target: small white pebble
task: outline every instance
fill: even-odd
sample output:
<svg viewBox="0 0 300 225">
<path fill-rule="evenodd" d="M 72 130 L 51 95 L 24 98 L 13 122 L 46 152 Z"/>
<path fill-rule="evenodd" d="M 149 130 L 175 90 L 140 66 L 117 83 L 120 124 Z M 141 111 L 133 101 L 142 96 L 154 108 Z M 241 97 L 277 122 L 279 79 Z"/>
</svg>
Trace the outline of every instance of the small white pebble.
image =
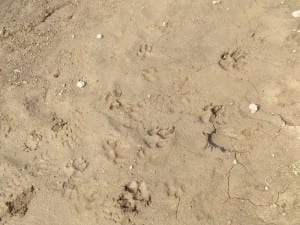
<svg viewBox="0 0 300 225">
<path fill-rule="evenodd" d="M 268 188 L 270 187 L 266 186 L 263 188 L 267 191 L 270 189 Z"/>
<path fill-rule="evenodd" d="M 151 95 L 149 94 L 146 96 L 149 98 L 151 98 Z"/>
<path fill-rule="evenodd" d="M 165 27 L 169 24 L 168 23 L 167 21 L 163 21 L 162 26 Z"/>
<path fill-rule="evenodd" d="M 237 165 L 235 164 L 237 164 L 237 160 L 235 159 L 233 162 L 233 164 Z"/>
<path fill-rule="evenodd" d="M 272 157 L 275 157 L 275 154 L 273 152 Z"/>
<path fill-rule="evenodd" d="M 129 168 L 131 171 L 133 169 L 133 165 L 130 165 Z"/>
<path fill-rule="evenodd" d="M 281 0 L 280 4 L 284 4 L 286 2 L 282 1 Z"/>
<path fill-rule="evenodd" d="M 295 10 L 297 11 L 292 12 L 292 16 L 296 18 L 299 18 L 300 16 L 300 10 Z"/>
<path fill-rule="evenodd" d="M 293 49 L 292 52 L 295 53 L 298 51 L 295 49 Z"/>
<path fill-rule="evenodd" d="M 102 39 L 104 37 L 102 33 L 101 35 L 100 33 L 96 35 L 97 40 L 98 39 Z"/>
<path fill-rule="evenodd" d="M 252 102 L 249 106 L 249 109 L 252 114 L 256 113 L 259 109 L 259 106 L 257 104 L 253 103 Z"/>
<path fill-rule="evenodd" d="M 86 82 L 84 81 L 79 80 L 76 85 L 78 86 L 76 87 L 82 88 L 86 86 Z"/>
<path fill-rule="evenodd" d="M 212 3 L 214 5 L 220 4 L 221 2 L 221 0 L 213 0 Z"/>
</svg>

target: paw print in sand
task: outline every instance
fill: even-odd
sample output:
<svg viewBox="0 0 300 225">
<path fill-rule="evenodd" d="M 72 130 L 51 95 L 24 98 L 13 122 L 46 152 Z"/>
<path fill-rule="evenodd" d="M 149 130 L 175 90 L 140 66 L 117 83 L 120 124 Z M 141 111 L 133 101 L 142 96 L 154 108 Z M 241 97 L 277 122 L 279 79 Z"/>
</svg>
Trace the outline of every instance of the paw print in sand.
<svg viewBox="0 0 300 225">
<path fill-rule="evenodd" d="M 138 213 L 145 207 L 149 206 L 151 202 L 151 196 L 148 190 L 146 185 L 144 181 L 133 180 L 125 186 L 123 193 L 121 193 L 118 199 L 119 206 L 120 206 L 123 212 L 128 213 Z"/>
<path fill-rule="evenodd" d="M 152 49 L 153 49 L 152 45 L 145 44 L 141 44 L 143 45 L 140 45 L 137 52 L 137 56 L 141 58 L 142 59 L 143 59 L 147 56 L 152 53 Z"/>
<path fill-rule="evenodd" d="M 221 68 L 225 70 L 240 70 L 245 64 L 244 57 L 245 59 L 245 54 L 241 49 L 237 48 L 234 49 L 225 51 L 220 55 L 220 57 L 218 63 Z"/>
<path fill-rule="evenodd" d="M 129 153 L 128 147 L 118 139 L 114 140 L 109 139 L 108 141 L 107 139 L 103 146 L 107 158 L 115 163 L 117 163 L 120 159 L 127 158 Z"/>
<path fill-rule="evenodd" d="M 165 183 L 165 185 L 167 189 L 167 195 L 170 197 L 180 198 L 185 193 L 186 189 L 185 185 L 180 183 L 176 180 L 172 180 L 170 181 Z"/>
<path fill-rule="evenodd" d="M 39 147 L 39 145 L 42 140 L 42 135 L 37 132 L 34 129 L 30 134 L 27 139 L 24 143 L 25 149 L 24 147 L 24 151 L 28 152 L 37 150 Z"/>
<path fill-rule="evenodd" d="M 175 128 L 174 126 L 166 128 L 156 127 L 152 129 L 148 130 L 147 134 L 144 140 L 145 144 L 150 148 L 160 147 L 164 147 L 170 140 L 174 135 L 175 133 Z"/>
<path fill-rule="evenodd" d="M 120 99 L 122 95 L 122 91 L 118 90 L 114 90 L 114 91 L 108 93 L 106 96 L 105 100 L 108 105 L 110 110 L 118 109 L 122 107 L 123 103 L 122 105 L 121 99 Z"/>
<path fill-rule="evenodd" d="M 203 123 L 224 124 L 225 124 L 229 122 L 229 114 L 227 108 L 223 105 L 215 105 L 211 103 L 208 105 L 207 105 L 204 107 L 200 116 L 200 121 Z"/>
</svg>

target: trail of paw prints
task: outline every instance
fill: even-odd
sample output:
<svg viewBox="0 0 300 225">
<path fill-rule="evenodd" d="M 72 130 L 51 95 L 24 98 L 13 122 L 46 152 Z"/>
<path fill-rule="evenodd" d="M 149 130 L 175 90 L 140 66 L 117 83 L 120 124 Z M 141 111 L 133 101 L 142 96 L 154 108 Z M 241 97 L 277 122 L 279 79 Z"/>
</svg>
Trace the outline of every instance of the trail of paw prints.
<svg viewBox="0 0 300 225">
<path fill-rule="evenodd" d="M 158 126 L 157 127 L 149 129 L 144 139 L 144 143 L 150 148 L 160 148 L 164 147 L 171 142 L 174 137 L 175 133 L 175 127 L 173 126 L 165 128 L 162 128 Z"/>
<path fill-rule="evenodd" d="M 124 142 L 117 138 L 110 138 L 104 141 L 103 148 L 105 152 L 106 157 L 111 161 L 115 163 L 117 163 L 129 157 L 129 145 L 125 144 Z"/>
</svg>

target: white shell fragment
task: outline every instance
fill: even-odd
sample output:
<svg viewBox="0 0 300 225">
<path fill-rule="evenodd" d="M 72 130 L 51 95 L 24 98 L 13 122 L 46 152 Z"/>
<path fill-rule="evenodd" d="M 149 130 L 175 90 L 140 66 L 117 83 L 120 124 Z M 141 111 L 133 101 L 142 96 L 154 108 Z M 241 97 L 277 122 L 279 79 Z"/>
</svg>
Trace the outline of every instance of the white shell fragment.
<svg viewBox="0 0 300 225">
<path fill-rule="evenodd" d="M 296 18 L 300 18 L 300 10 L 295 10 L 297 11 L 292 12 L 292 16 Z"/>
<path fill-rule="evenodd" d="M 84 81 L 79 80 L 76 85 L 77 85 L 78 88 L 82 88 L 86 86 L 86 82 Z"/>
<path fill-rule="evenodd" d="M 250 112 L 254 114 L 255 113 L 259 110 L 259 106 L 257 104 L 251 103 L 249 106 L 249 108 Z"/>
</svg>

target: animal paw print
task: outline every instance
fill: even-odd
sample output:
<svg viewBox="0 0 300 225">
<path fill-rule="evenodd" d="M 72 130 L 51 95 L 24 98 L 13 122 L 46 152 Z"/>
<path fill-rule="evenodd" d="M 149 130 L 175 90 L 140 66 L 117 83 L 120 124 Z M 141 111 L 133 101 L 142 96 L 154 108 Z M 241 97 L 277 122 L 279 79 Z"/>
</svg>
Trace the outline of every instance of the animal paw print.
<svg viewBox="0 0 300 225">
<path fill-rule="evenodd" d="M 52 117 L 53 124 L 51 128 L 51 129 L 55 134 L 57 138 L 59 138 L 62 145 L 67 148 L 70 149 L 74 148 L 78 143 L 78 138 L 76 133 L 74 131 L 80 129 L 75 125 L 74 127 L 78 129 L 74 129 L 69 122 L 62 120 L 64 119 L 59 118 L 54 114 L 53 119 Z"/>
<path fill-rule="evenodd" d="M 142 59 L 143 59 L 150 54 L 151 54 L 153 49 L 152 45 L 145 44 L 141 44 L 143 45 L 140 45 L 137 52 L 137 56 L 141 58 Z"/>
<path fill-rule="evenodd" d="M 16 197 L 16 195 L 22 192 L 24 188 L 31 186 L 30 180 L 28 174 L 26 173 L 24 169 L 22 169 L 15 167 L 10 164 L 5 162 L 3 164 L 1 161 L 0 166 L 0 174 L 1 178 L 0 187 L 0 204 L 7 201 L 11 200 L 12 197 Z"/>
<path fill-rule="evenodd" d="M 12 199 L 8 201 L 6 201 L 5 206 L 6 204 L 6 209 L 0 216 L 0 222 L 4 222 L 4 224 L 11 218 L 16 216 L 23 217 L 28 211 L 29 205 L 31 201 L 35 195 L 35 190 L 34 186 L 31 186 L 31 187 L 27 189 L 23 189 L 18 195 L 12 197 Z"/>
<path fill-rule="evenodd" d="M 121 211 L 120 213 L 119 204 L 116 205 L 116 203 L 110 199 L 107 199 L 107 196 L 106 199 L 101 203 L 99 209 L 101 210 L 97 210 L 95 213 L 97 222 L 100 224 L 103 223 L 103 218 L 108 221 L 111 221 L 116 224 L 121 224 L 121 223 L 123 219 L 124 215 L 123 216 Z"/>
<path fill-rule="evenodd" d="M 63 183 L 62 188 L 63 186 L 63 190 L 62 194 L 64 198 L 65 197 L 70 200 L 71 200 L 78 197 L 78 185 L 79 187 L 82 180 L 83 176 L 82 172 L 78 171 L 75 170 L 68 179 L 64 182 Z"/>
<path fill-rule="evenodd" d="M 219 60 L 218 63 L 221 68 L 225 70 L 229 70 L 233 69 L 236 70 L 240 70 L 245 64 L 244 60 L 245 56 L 245 53 L 241 50 L 238 48 L 234 48 L 236 49 L 224 51 L 221 55 Z"/>
<path fill-rule="evenodd" d="M 125 186 L 123 193 L 119 195 L 118 201 L 119 205 L 124 213 L 138 213 L 145 207 L 150 205 L 151 201 L 151 196 L 149 192 L 145 183 L 145 182 L 141 181 L 133 180 Z"/>
<path fill-rule="evenodd" d="M 88 166 L 89 164 L 87 160 L 83 157 L 75 159 L 72 162 L 72 166 L 74 170 L 81 172 L 84 172 Z"/>
<path fill-rule="evenodd" d="M 46 178 L 47 176 L 47 180 L 49 180 L 49 176 L 51 176 L 51 174 L 56 174 L 56 177 L 59 173 L 59 169 L 60 170 L 56 164 L 55 165 L 55 160 L 48 155 L 47 153 L 43 153 L 38 156 L 34 157 L 34 158 L 30 164 L 26 165 L 26 170 L 28 173 L 30 175 L 34 177 L 41 177 Z"/>
<path fill-rule="evenodd" d="M 174 180 L 170 181 L 165 184 L 167 189 L 167 195 L 170 197 L 181 198 L 184 193 L 185 193 L 186 189 L 185 185 L 184 184 L 180 184 L 177 180 Z"/>
<path fill-rule="evenodd" d="M 109 139 L 104 143 L 103 147 L 105 151 L 107 158 L 115 163 L 117 163 L 120 159 L 127 158 L 129 153 L 129 151 L 128 146 L 124 145 L 120 140 L 116 139 Z"/>
<path fill-rule="evenodd" d="M 101 193 L 97 189 L 90 186 L 90 184 L 86 185 L 84 185 L 77 188 L 76 191 L 76 197 L 74 198 L 75 202 L 75 208 L 78 213 L 83 214 L 91 213 L 96 214 L 96 212 L 97 210 L 98 212 L 101 199 Z"/>
<path fill-rule="evenodd" d="M 146 138 L 144 140 L 145 144 L 150 148 L 161 147 L 163 147 L 168 143 L 172 136 L 174 136 L 175 131 L 175 127 L 173 125 L 172 127 L 164 128 L 157 127 L 152 129 L 148 130 Z"/>
<path fill-rule="evenodd" d="M 142 74 L 145 80 L 150 81 L 148 82 L 153 82 L 157 80 L 158 78 L 157 73 L 158 71 L 156 67 L 149 67 L 151 68 L 144 69 L 142 70 Z"/>
<path fill-rule="evenodd" d="M 35 131 L 37 130 L 33 130 L 30 134 L 26 141 L 27 142 L 24 142 L 25 149 L 23 150 L 27 152 L 28 152 L 37 150 L 39 147 L 39 145 L 42 140 L 42 135 L 37 132 Z"/>
<path fill-rule="evenodd" d="M 109 109 L 112 110 L 121 108 L 123 104 L 122 103 L 120 99 L 122 95 L 122 92 L 118 90 L 114 90 L 113 92 L 109 92 L 106 97 L 105 99 L 109 106 Z"/>
<path fill-rule="evenodd" d="M 202 123 L 209 123 L 224 124 L 228 123 L 229 119 L 229 115 L 227 111 L 227 108 L 223 105 L 214 105 L 211 103 L 203 108 L 202 115 L 201 113 L 200 119 Z"/>
</svg>

